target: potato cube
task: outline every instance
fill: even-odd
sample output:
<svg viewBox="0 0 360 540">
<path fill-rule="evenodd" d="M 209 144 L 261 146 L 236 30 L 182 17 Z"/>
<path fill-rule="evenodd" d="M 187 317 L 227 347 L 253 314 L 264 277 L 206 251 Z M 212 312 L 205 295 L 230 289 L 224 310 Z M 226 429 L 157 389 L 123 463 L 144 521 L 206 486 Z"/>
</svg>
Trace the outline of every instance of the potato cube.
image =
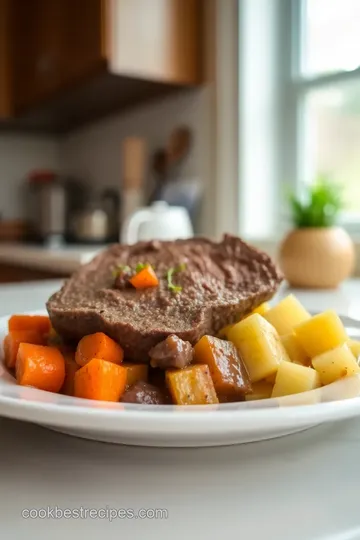
<svg viewBox="0 0 360 540">
<path fill-rule="evenodd" d="M 296 337 L 294 333 L 284 334 L 286 335 L 281 336 L 281 340 L 290 358 L 291 362 L 302 365 L 306 366 L 310 366 L 311 360 L 309 356 L 301 344 Z"/>
<path fill-rule="evenodd" d="M 265 319 L 271 324 L 272 324 L 277 331 L 279 335 L 289 334 L 293 331 L 294 327 L 306 320 L 310 319 L 311 316 L 294 295 L 291 294 L 278 303 L 278 304 L 262 314 Z"/>
<path fill-rule="evenodd" d="M 181 405 L 196 405 L 215 404 L 219 402 L 210 373 L 208 365 L 194 365 L 183 369 L 166 370 L 166 382 L 170 392 L 174 404 Z"/>
<path fill-rule="evenodd" d="M 221 338 L 222 339 L 228 339 L 229 332 L 237 322 L 238 322 L 251 315 L 252 314 L 257 313 L 261 315 L 262 315 L 269 310 L 270 310 L 270 304 L 266 302 L 265 302 L 261 304 L 250 313 L 241 318 L 237 318 L 239 319 L 234 323 L 228 325 L 222 328 L 218 333 L 217 337 Z"/>
<path fill-rule="evenodd" d="M 257 313 L 260 315 L 262 315 L 271 309 L 271 307 L 269 303 L 265 302 L 261 304 L 251 312 L 253 313 Z"/>
<path fill-rule="evenodd" d="M 273 374 L 265 378 L 264 381 L 271 384 L 273 386 L 275 382 L 276 378 L 277 372 L 274 372 Z"/>
<path fill-rule="evenodd" d="M 360 341 L 351 339 L 350 338 L 347 342 L 348 345 L 355 358 L 358 359 L 360 358 Z"/>
<path fill-rule="evenodd" d="M 246 395 L 245 398 L 246 401 L 251 401 L 256 400 L 267 399 L 271 397 L 272 392 L 273 388 L 273 384 L 270 383 L 265 381 L 260 381 L 252 384 L 252 392 Z"/>
<path fill-rule="evenodd" d="M 345 329 L 338 315 L 333 310 L 329 310 L 319 314 L 304 322 L 295 328 L 295 333 L 296 337 L 307 353 L 312 358 L 337 347 L 345 343 L 348 339 Z"/>
<path fill-rule="evenodd" d="M 274 387 L 272 393 L 272 397 L 278 397 L 301 393 L 312 390 L 319 387 L 321 384 L 319 375 L 314 369 L 289 362 L 283 362 L 278 369 Z"/>
<path fill-rule="evenodd" d="M 274 327 L 258 314 L 252 314 L 234 326 L 229 333 L 229 340 L 232 341 L 239 351 L 247 369 L 251 382 L 256 382 L 269 376 L 276 372 L 278 367 L 281 362 L 286 361 L 290 362 L 288 355 Z"/>
<path fill-rule="evenodd" d="M 228 339 L 228 334 L 231 329 L 234 325 L 235 324 L 229 324 L 221 329 L 218 333 L 217 337 L 221 339 Z"/>
<path fill-rule="evenodd" d="M 344 345 L 323 353 L 313 359 L 312 362 L 314 368 L 319 374 L 322 384 L 325 385 L 329 384 L 339 379 L 359 373 L 360 373 L 360 368 L 353 354 L 347 344 Z"/>
</svg>

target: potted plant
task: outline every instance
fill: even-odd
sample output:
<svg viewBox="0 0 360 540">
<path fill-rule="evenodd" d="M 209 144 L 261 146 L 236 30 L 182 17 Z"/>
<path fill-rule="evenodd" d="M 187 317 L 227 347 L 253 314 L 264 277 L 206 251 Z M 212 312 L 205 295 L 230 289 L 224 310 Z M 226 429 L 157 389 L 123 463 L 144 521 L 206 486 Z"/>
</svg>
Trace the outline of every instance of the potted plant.
<svg viewBox="0 0 360 540">
<path fill-rule="evenodd" d="M 322 176 L 316 183 L 306 188 L 302 199 L 293 194 L 290 198 L 291 211 L 294 228 L 286 237 L 281 246 L 279 261 L 283 272 L 288 282 L 295 287 L 328 288 L 335 288 L 353 272 L 355 255 L 352 240 L 348 234 L 343 228 L 336 226 L 336 221 L 343 206 L 340 188 L 330 182 Z"/>
</svg>

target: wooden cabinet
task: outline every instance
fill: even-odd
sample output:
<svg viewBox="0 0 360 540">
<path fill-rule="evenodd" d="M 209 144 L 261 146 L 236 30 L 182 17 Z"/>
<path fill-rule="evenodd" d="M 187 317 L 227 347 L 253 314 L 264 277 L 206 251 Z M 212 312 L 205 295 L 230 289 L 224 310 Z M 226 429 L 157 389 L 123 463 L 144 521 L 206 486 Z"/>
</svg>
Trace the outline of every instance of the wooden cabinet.
<svg viewBox="0 0 360 540">
<path fill-rule="evenodd" d="M 20 110 L 25 106 L 30 105 L 38 100 L 55 91 L 59 85 L 60 77 L 59 67 L 60 55 L 60 28 L 58 22 L 61 4 L 61 0 L 52 0 L 48 2 L 41 0 L 33 0 L 26 2 L 19 0 L 12 0 L 11 9 L 11 46 L 12 91 L 15 111 Z"/>
<path fill-rule="evenodd" d="M 12 86 L 15 111 L 19 111 L 52 95 L 67 87 L 104 64 L 105 60 L 102 48 L 102 0 L 97 0 L 11 0 L 11 30 Z"/>
<path fill-rule="evenodd" d="M 9 24 L 8 24 L 10 16 L 10 0 L 0 0 L 0 118 L 8 118 L 12 113 L 11 90 L 10 58 L 10 39 Z"/>
<path fill-rule="evenodd" d="M 115 0 L 112 4 L 112 26 L 113 30 L 112 49 L 112 64 L 115 71 L 134 76 L 143 77 L 165 82 L 183 84 L 196 84 L 201 82 L 201 44 L 202 36 L 200 24 L 201 14 L 201 3 L 197 0 Z"/>
<path fill-rule="evenodd" d="M 200 84 L 202 77 L 201 69 L 202 21 L 202 0 L 0 0 L 0 87 L 0 116 L 16 116 L 21 124 L 22 119 L 30 125 L 58 126 L 58 130 L 66 130 L 77 124 L 115 108 L 124 107 L 185 86 Z"/>
<path fill-rule="evenodd" d="M 63 7 L 62 34 L 62 49 L 61 62 L 62 84 L 67 85 L 73 83 L 82 78 L 96 73 L 106 66 L 107 60 L 106 38 L 107 30 L 105 23 L 106 11 L 107 3 L 103 0 L 62 0 Z"/>
</svg>

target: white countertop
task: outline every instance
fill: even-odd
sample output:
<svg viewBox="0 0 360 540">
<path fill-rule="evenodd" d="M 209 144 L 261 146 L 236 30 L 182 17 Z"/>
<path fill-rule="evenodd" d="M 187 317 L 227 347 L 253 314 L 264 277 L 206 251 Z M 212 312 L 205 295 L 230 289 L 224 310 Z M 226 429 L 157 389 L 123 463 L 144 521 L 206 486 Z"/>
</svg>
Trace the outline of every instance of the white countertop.
<svg viewBox="0 0 360 540">
<path fill-rule="evenodd" d="M 33 268 L 62 273 L 73 273 L 80 265 L 90 261 L 98 252 L 102 250 L 106 246 L 72 245 L 65 245 L 57 248 L 45 247 L 38 245 L 14 243 L 0 243 L 0 262 Z"/>
<path fill-rule="evenodd" d="M 30 424 L 1 419 L 0 472 L 0 534 L 1 538 L 48 540 L 84 538 L 88 540 L 103 538 L 107 540 L 155 538 L 159 540 L 216 540 L 220 539 L 261 540 L 360 540 L 359 488 L 360 484 L 360 419 L 325 425 L 294 435 L 271 441 L 223 448 L 191 449 L 162 449 L 115 446 L 81 440 L 58 434 Z M 23 509 L 43 508 L 48 506 L 75 509 L 85 508 L 167 509 L 168 519 L 117 519 L 111 522 L 106 519 L 25 519 L 20 516 Z M 42 308 L 49 294 L 61 285 L 58 280 L 43 283 L 0 286 L 0 314 Z M 344 314 L 360 317 L 360 280 L 348 282 L 336 292 L 301 291 L 298 296 L 310 310 L 321 310 L 332 307 Z"/>
</svg>

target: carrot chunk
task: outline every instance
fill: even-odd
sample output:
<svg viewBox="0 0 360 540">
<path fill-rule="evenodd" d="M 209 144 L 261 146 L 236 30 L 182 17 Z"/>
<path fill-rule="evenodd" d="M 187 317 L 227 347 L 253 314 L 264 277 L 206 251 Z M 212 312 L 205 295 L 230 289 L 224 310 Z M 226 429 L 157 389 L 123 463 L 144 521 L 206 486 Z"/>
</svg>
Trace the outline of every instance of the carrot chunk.
<svg viewBox="0 0 360 540">
<path fill-rule="evenodd" d="M 126 386 L 127 388 L 140 381 L 147 382 L 148 380 L 148 364 L 141 364 L 123 363 L 122 365 L 127 371 L 127 379 Z"/>
<path fill-rule="evenodd" d="M 44 335 L 32 330 L 20 330 L 18 331 L 12 331 L 8 333 L 4 340 L 4 356 L 5 364 L 9 369 L 15 368 L 16 360 L 19 347 L 20 343 L 27 343 L 39 345 L 44 345 L 46 339 Z"/>
<path fill-rule="evenodd" d="M 129 280 L 132 285 L 137 289 L 141 289 L 158 286 L 159 282 L 157 277 L 153 268 L 149 265 L 141 270 L 134 276 Z"/>
<path fill-rule="evenodd" d="M 74 382 L 74 395 L 79 398 L 117 402 L 125 391 L 127 376 L 127 370 L 121 366 L 111 362 L 97 358 L 93 358 L 84 366 L 75 373 Z"/>
<path fill-rule="evenodd" d="M 16 363 L 16 377 L 18 384 L 25 386 L 32 386 L 39 389 L 54 392 L 59 392 L 63 384 L 65 376 L 65 363 L 64 358 L 60 351 L 56 348 L 39 345 L 35 345 L 22 342 L 19 346 Z"/>
<path fill-rule="evenodd" d="M 88 335 L 83 337 L 78 344 L 76 351 L 75 360 L 79 366 L 83 366 L 92 359 L 96 358 L 119 364 L 123 361 L 124 352 L 121 346 L 108 336 L 101 332 Z"/>
<path fill-rule="evenodd" d="M 81 368 L 75 361 L 75 352 L 68 352 L 63 354 L 65 362 L 65 377 L 64 382 L 61 389 L 61 393 L 66 395 L 73 396 L 74 394 L 74 385 L 75 373 Z"/>
<path fill-rule="evenodd" d="M 51 326 L 49 317 L 45 316 L 35 315 L 13 315 L 9 318 L 8 325 L 9 332 L 14 331 L 30 330 L 35 331 L 41 334 L 49 334 Z"/>
</svg>

